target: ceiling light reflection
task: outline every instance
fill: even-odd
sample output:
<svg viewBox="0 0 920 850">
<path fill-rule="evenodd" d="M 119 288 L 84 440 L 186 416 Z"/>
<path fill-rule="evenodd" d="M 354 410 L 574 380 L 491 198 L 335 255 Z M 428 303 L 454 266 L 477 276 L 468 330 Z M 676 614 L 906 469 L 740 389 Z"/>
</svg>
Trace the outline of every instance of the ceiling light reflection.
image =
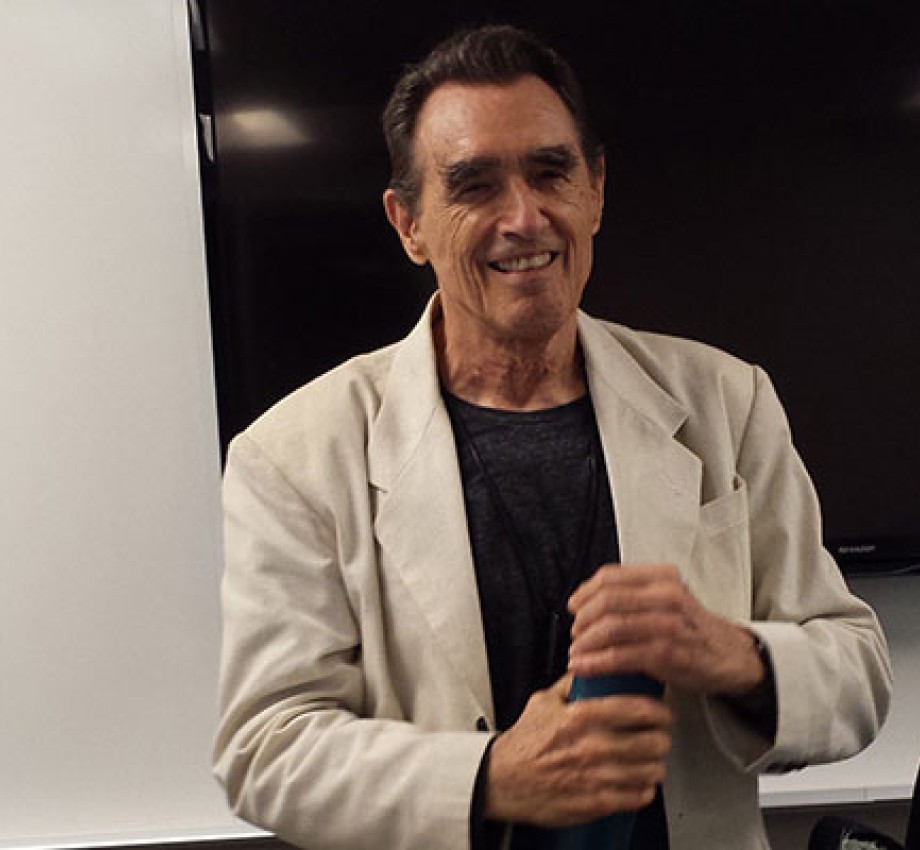
<svg viewBox="0 0 920 850">
<path fill-rule="evenodd" d="M 229 114 L 224 130 L 223 143 L 235 147 L 257 147 L 270 148 L 289 147 L 305 145 L 311 142 L 310 135 L 300 123 L 280 110 L 269 108 L 240 109 Z"/>
</svg>

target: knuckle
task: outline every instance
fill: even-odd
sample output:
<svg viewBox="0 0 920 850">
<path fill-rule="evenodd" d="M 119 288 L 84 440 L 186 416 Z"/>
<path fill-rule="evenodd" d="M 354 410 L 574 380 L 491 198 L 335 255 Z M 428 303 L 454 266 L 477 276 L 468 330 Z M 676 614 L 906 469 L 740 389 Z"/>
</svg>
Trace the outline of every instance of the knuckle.
<svg viewBox="0 0 920 850">
<path fill-rule="evenodd" d="M 600 567 L 596 573 L 602 581 L 606 582 L 616 577 L 620 571 L 620 566 L 612 563 L 605 563 Z"/>
<path fill-rule="evenodd" d="M 558 731 L 568 739 L 578 736 L 585 728 L 591 715 L 591 707 L 588 700 L 581 700 L 569 703 L 558 727 Z"/>
<path fill-rule="evenodd" d="M 660 758 L 667 756 L 671 751 L 673 743 L 671 735 L 666 732 L 658 732 L 656 735 L 656 755 Z"/>
<path fill-rule="evenodd" d="M 612 715 L 611 707 L 602 699 L 589 698 L 576 701 L 570 704 L 572 719 L 579 729 L 583 730 L 606 723 Z"/>
<path fill-rule="evenodd" d="M 643 808 L 652 803 L 656 794 L 657 787 L 659 780 L 654 783 L 655 784 L 648 785 L 638 790 L 638 798 L 636 808 Z"/>
</svg>

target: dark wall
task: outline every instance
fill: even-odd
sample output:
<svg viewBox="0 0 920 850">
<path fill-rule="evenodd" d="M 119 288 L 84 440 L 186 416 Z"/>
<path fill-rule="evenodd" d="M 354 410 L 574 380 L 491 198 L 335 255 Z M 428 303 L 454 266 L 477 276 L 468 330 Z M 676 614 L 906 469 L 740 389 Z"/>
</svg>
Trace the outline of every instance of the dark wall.
<svg viewBox="0 0 920 850">
<path fill-rule="evenodd" d="M 289 0 L 210 0 L 204 5 L 209 41 L 206 63 L 199 62 L 199 89 L 216 117 L 217 163 L 206 170 L 209 247 L 224 440 L 286 392 L 352 354 L 397 339 L 411 326 L 431 289 L 430 275 L 409 265 L 383 214 L 380 197 L 389 174 L 377 118 L 402 64 L 417 58 L 456 25 L 495 20 L 519 23 L 543 35 L 571 59 L 583 82 L 608 151 L 607 210 L 585 306 L 595 313 L 634 325 L 703 339 L 766 366 L 787 405 L 798 443 L 822 493 L 831 537 L 920 536 L 920 445 L 916 432 L 920 362 L 915 341 L 920 295 L 920 3 L 877 0 L 810 2 L 687 0 L 591 3 L 360 4 Z M 244 123 L 256 110 L 273 110 L 288 119 L 288 143 L 269 144 Z"/>
</svg>

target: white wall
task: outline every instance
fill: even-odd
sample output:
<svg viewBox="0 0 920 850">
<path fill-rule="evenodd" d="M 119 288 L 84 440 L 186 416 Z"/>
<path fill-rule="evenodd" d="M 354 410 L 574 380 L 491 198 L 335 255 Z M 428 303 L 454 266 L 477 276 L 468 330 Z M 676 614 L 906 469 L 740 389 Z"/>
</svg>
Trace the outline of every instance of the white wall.
<svg viewBox="0 0 920 850">
<path fill-rule="evenodd" d="M 0 655 L 0 846 L 186 836 L 238 831 L 209 770 L 219 631 L 217 591 L 220 568 L 219 466 L 185 0 L 0 0 Z"/>
</svg>

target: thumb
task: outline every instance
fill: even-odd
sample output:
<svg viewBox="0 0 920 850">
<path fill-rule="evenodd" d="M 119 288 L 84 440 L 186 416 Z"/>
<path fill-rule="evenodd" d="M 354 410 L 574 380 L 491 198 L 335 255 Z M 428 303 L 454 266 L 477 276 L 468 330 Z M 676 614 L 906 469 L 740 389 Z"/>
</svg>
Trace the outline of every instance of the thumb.
<svg viewBox="0 0 920 850">
<path fill-rule="evenodd" d="M 567 672 L 560 677 L 557 681 L 550 686 L 549 692 L 559 697 L 563 702 L 567 702 L 571 691 L 574 678 L 573 673 Z"/>
</svg>

